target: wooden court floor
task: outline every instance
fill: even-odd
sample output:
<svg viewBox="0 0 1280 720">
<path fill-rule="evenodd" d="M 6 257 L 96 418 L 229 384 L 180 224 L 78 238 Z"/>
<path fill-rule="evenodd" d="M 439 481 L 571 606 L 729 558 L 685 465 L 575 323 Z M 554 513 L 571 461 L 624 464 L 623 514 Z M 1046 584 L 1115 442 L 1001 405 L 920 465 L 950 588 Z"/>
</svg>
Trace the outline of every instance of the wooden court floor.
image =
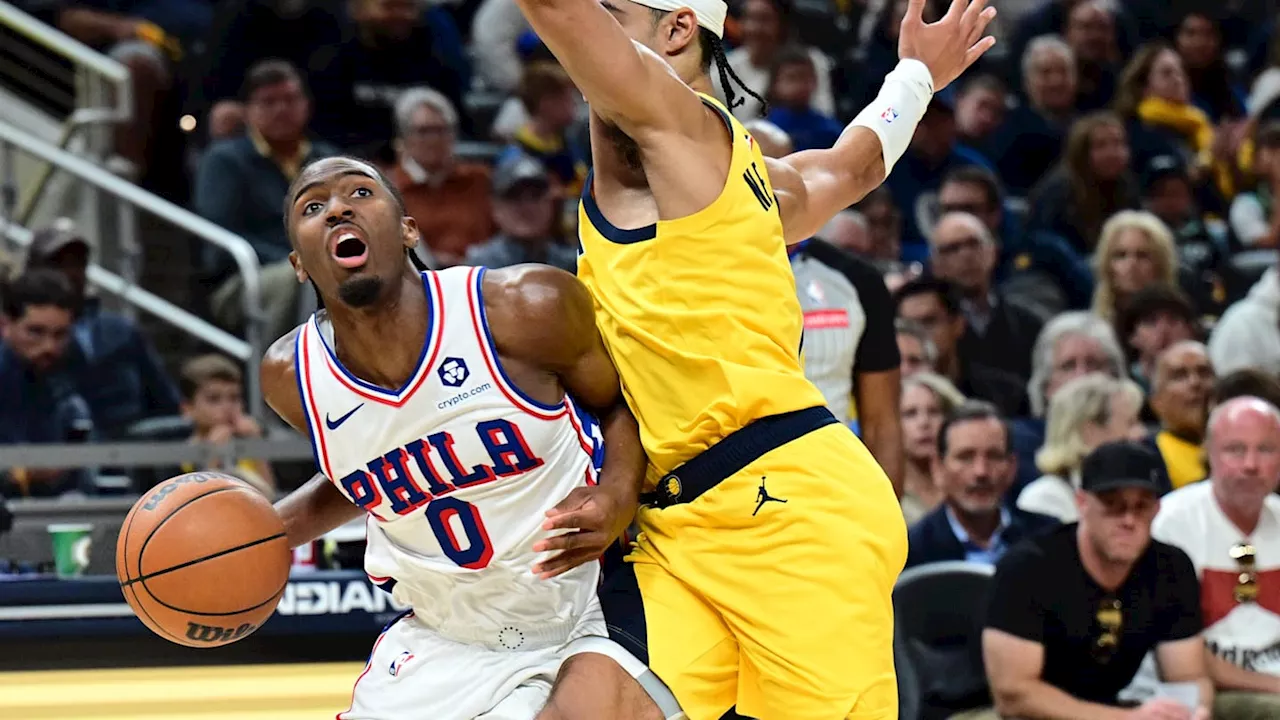
<svg viewBox="0 0 1280 720">
<path fill-rule="evenodd" d="M 214 720 L 319 720 L 331 718 L 348 708 L 353 684 L 363 669 L 361 663 L 337 663 L 329 664 L 277 664 L 273 665 L 52 671 L 0 673 L 0 719 L 9 720 Z"/>
</svg>

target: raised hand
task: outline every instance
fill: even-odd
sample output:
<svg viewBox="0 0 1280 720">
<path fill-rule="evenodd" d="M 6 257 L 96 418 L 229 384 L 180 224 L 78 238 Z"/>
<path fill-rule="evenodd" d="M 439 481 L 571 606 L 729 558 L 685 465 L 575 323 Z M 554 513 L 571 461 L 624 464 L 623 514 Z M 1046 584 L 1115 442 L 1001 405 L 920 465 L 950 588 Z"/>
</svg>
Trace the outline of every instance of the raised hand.
<svg viewBox="0 0 1280 720">
<path fill-rule="evenodd" d="M 923 16 L 926 0 L 910 0 L 902 22 L 899 40 L 899 57 L 905 59 L 918 59 L 928 67 L 933 77 L 934 91 L 939 91 L 958 77 L 996 43 L 993 37 L 984 35 L 987 26 L 996 15 L 996 9 L 987 6 L 987 0 L 953 0 L 946 15 L 934 23 L 925 23 Z"/>
</svg>

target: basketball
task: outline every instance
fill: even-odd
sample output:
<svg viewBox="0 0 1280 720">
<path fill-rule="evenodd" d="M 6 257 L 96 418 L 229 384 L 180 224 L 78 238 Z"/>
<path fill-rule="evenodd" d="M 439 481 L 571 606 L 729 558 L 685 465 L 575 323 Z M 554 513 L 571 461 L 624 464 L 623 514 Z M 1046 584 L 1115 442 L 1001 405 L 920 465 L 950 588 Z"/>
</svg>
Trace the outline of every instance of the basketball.
<svg viewBox="0 0 1280 720">
<path fill-rule="evenodd" d="M 271 615 L 285 589 L 292 559 L 283 523 L 267 498 L 237 478 L 215 472 L 196 472 L 174 477 L 154 487 L 138 500 L 124 520 L 117 544 L 116 571 L 125 599 L 139 619 L 153 632 L 172 642 L 191 647 L 214 647 L 234 642 L 252 633 Z"/>
</svg>

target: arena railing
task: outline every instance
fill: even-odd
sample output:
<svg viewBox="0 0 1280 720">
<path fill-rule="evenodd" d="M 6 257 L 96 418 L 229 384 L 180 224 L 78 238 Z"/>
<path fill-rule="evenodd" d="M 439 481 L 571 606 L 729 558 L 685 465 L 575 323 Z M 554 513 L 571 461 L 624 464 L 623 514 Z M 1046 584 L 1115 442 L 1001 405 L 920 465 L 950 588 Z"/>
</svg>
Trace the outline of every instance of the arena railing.
<svg viewBox="0 0 1280 720">
<path fill-rule="evenodd" d="M 245 339 L 241 341 L 174 305 L 137 287 L 130 277 L 120 277 L 100 267 L 92 270 L 90 276 L 101 288 L 232 355 L 246 364 L 247 402 L 250 413 L 261 422 L 266 418 L 259 377 L 259 368 L 264 346 L 264 326 L 262 314 L 260 266 L 256 253 L 247 241 L 202 217 L 145 190 L 74 154 L 36 137 L 0 119 L 0 165 L 11 168 L 11 163 L 5 161 L 10 147 L 15 147 L 58 168 L 97 189 L 118 199 L 122 205 L 148 212 L 229 253 L 235 262 L 243 281 L 242 300 L 246 322 Z M 27 235 L 16 228 L 0 232 L 0 239 L 8 237 L 20 242 Z M 122 218 L 132 219 L 132 213 L 120 213 L 121 223 L 120 232 L 132 231 L 132 225 Z"/>
<path fill-rule="evenodd" d="M 45 109 L 59 115 L 64 107 L 71 110 L 63 121 L 55 146 L 65 150 L 78 140 L 77 152 L 97 165 L 108 166 L 116 159 L 114 129 L 117 124 L 127 124 L 132 120 L 133 94 L 130 74 L 125 66 L 10 4 L 0 0 L 0 25 L 11 38 L 5 51 L 5 73 L 33 99 L 47 100 Z M 90 240 L 117 263 L 118 273 L 131 280 L 135 277 L 139 256 L 131 206 L 106 207 L 97 188 L 91 188 L 80 201 L 80 211 L 96 222 L 110 223 L 127 233 L 102 233 L 92 226 L 86 228 Z M 35 172 L 33 180 L 21 199 L 8 198 L 10 204 L 16 201 L 17 209 L 9 217 L 29 226 L 55 172 L 55 163 L 44 161 Z M 16 192 L 12 183 L 6 183 L 5 192 Z M 69 74 L 59 61 L 65 61 L 71 68 Z M 70 102 L 52 99 L 68 95 Z M 6 156 L 0 163 L 12 164 Z M 124 217 L 111 221 L 113 214 Z"/>
</svg>

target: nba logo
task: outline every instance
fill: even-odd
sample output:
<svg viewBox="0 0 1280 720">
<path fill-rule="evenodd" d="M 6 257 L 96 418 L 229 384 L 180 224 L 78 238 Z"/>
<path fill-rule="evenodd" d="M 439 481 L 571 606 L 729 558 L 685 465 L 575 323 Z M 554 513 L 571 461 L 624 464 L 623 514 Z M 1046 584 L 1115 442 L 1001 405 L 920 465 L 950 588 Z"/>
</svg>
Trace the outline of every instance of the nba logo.
<svg viewBox="0 0 1280 720">
<path fill-rule="evenodd" d="M 449 387 L 459 387 L 464 383 L 469 376 L 469 371 L 464 361 L 460 358 L 453 357 L 449 357 L 444 359 L 437 372 L 440 379 L 443 384 Z"/>
<path fill-rule="evenodd" d="M 899 115 L 897 111 L 891 107 L 889 107 L 881 114 L 881 118 L 887 123 L 892 123 Z"/>
<path fill-rule="evenodd" d="M 389 674 L 394 677 L 398 676 L 399 673 L 404 667 L 414 656 L 411 652 L 405 651 L 399 655 L 396 659 L 392 661 L 389 667 Z"/>
</svg>

